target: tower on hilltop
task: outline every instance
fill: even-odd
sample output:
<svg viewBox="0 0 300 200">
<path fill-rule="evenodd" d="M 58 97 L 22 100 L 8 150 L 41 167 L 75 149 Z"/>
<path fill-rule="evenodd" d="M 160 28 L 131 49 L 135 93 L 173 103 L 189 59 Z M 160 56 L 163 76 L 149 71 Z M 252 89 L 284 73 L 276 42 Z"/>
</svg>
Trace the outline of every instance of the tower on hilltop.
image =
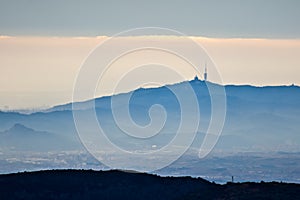
<svg viewBox="0 0 300 200">
<path fill-rule="evenodd" d="M 207 81 L 208 74 L 207 73 L 207 68 L 205 64 L 205 66 L 204 79 L 204 81 Z"/>
</svg>

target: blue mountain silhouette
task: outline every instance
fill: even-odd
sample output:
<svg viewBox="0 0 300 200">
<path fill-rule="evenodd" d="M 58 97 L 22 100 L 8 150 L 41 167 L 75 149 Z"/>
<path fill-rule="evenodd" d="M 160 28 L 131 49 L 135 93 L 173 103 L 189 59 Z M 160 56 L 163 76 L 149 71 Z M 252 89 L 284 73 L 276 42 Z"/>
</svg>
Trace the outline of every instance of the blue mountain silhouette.
<svg viewBox="0 0 300 200">
<path fill-rule="evenodd" d="M 245 150 L 250 151 L 300 151 L 300 88 L 297 86 L 277 86 L 257 87 L 246 85 L 239 86 L 231 85 L 224 86 L 226 95 L 227 114 L 222 135 L 216 147 L 222 150 L 239 151 Z M 160 104 L 165 108 L 167 115 L 167 121 L 160 137 L 154 137 L 148 142 L 140 143 L 147 148 L 151 148 L 154 142 L 158 147 L 165 145 L 169 140 L 173 138 L 180 122 L 180 103 L 176 97 L 168 88 L 175 89 L 180 93 L 184 95 L 186 90 L 186 84 L 190 84 L 194 90 L 198 100 L 201 116 L 200 127 L 194 143 L 192 147 L 199 148 L 208 127 L 211 115 L 211 101 L 207 85 L 210 84 L 214 87 L 223 87 L 216 84 L 195 79 L 195 80 L 188 81 L 158 88 L 138 89 L 133 92 L 97 98 L 82 102 L 77 102 L 77 107 L 83 114 L 95 104 L 96 113 L 100 124 L 106 131 L 110 139 L 114 140 L 115 143 L 125 148 L 137 148 L 140 146 L 133 146 L 137 141 L 122 132 L 114 122 L 111 109 L 111 100 L 114 98 L 116 110 L 124 109 L 125 104 L 121 100 L 131 95 L 129 106 L 130 114 L 134 122 L 142 126 L 146 125 L 150 122 L 149 111 L 150 107 L 155 104 Z M 69 146 L 81 146 L 77 134 L 72 113 L 72 103 L 56 106 L 43 112 L 34 113 L 27 115 L 16 113 L 10 113 L 0 112 L 0 130 L 4 131 L 19 123 L 37 130 L 53 133 L 65 138 L 68 143 L 73 144 Z M 17 125 L 12 129 L 22 129 L 22 126 Z M 89 125 L 89 120 L 87 119 L 85 124 Z M 23 127 L 24 132 L 30 131 Z"/>
</svg>

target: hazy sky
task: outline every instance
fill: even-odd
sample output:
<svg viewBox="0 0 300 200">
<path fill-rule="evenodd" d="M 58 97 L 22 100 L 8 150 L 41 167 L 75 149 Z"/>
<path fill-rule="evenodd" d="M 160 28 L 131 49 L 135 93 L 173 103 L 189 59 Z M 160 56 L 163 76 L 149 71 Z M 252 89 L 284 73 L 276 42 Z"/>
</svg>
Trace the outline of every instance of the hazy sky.
<svg viewBox="0 0 300 200">
<path fill-rule="evenodd" d="M 178 30 L 189 35 L 194 35 L 210 37 L 281 38 L 299 38 L 300 34 L 300 14 L 299 10 L 300 4 L 300 0 L 150 0 L 37 0 L 0 0 L 0 26 L 2 35 L 13 35 L 74 36 L 86 36 L 109 35 L 128 29 L 146 26 L 153 26 L 164 27 Z"/>
<path fill-rule="evenodd" d="M 300 86 L 300 22 L 300 0 L 254 0 L 244 1 L 240 0 L 182 1 L 175 0 L 169 1 L 143 1 L 139 0 L 119 1 L 106 1 L 54 0 L 50 1 L 42 0 L 26 0 L 22 1 L 10 0 L 5 1 L 0 0 L 0 108 L 22 108 L 46 106 L 63 103 L 71 101 L 74 80 L 82 62 L 93 48 L 104 39 L 123 30 L 139 27 L 150 26 L 170 28 L 183 32 L 204 47 L 218 68 L 224 84 L 281 85 L 294 83 Z M 177 39 L 165 37 L 172 45 L 180 45 Z M 99 92 L 99 95 L 110 94 L 109 87 L 106 91 Z M 214 74 L 209 74 L 209 78 L 213 81 Z M 186 78 L 191 78 L 192 74 L 186 73 Z M 128 40 L 124 40 L 124 46 Z"/>
</svg>

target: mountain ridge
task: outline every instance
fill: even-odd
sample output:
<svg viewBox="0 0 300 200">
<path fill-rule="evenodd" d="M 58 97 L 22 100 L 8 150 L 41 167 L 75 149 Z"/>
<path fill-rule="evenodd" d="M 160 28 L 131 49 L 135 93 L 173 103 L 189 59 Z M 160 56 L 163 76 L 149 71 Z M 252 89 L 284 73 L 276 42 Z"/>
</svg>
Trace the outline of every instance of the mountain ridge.
<svg viewBox="0 0 300 200">
<path fill-rule="evenodd" d="M 299 133 L 300 125 L 300 88 L 293 86 L 265 87 L 239 86 L 226 86 L 226 116 L 222 136 L 216 147 L 223 149 L 247 151 L 257 150 L 262 151 L 300 151 L 300 137 Z M 127 95 L 132 95 L 130 100 L 129 109 L 133 121 L 140 125 L 146 125 L 150 122 L 149 113 L 150 107 L 155 104 L 159 104 L 164 107 L 168 115 L 164 130 L 166 134 L 162 136 L 161 140 L 149 141 L 149 146 L 152 142 L 157 145 L 156 143 L 165 144 L 164 140 L 170 139 L 169 133 L 176 133 L 176 127 L 179 123 L 181 111 L 179 103 L 174 94 L 165 86 L 158 88 L 141 88 L 131 93 L 125 93 L 114 96 L 117 104 L 113 107 L 118 111 L 124 108 L 124 103 L 120 100 Z M 15 113 L 8 113 L 0 112 L 0 131 L 6 130 L 12 127 L 14 124 L 19 123 L 37 130 L 41 130 L 58 134 L 65 137 L 70 141 L 80 143 L 74 121 L 72 110 L 72 103 L 56 106 L 46 112 L 38 112 L 27 115 Z M 84 115 L 88 109 L 93 108 L 91 103 L 95 103 L 95 111 L 99 122 L 104 129 L 112 138 L 125 145 L 128 138 L 125 141 L 124 134 L 116 126 L 111 108 L 111 101 L 112 97 L 108 96 L 90 100 L 86 102 L 78 102 L 80 110 Z M 185 84 L 190 84 L 194 90 L 198 101 L 201 118 L 201 125 L 198 131 L 200 133 L 206 133 L 210 121 L 211 113 L 211 101 L 208 89 L 206 84 L 214 84 L 194 79 L 188 82 L 175 84 L 168 87 L 175 87 L 181 94 L 185 95 Z M 203 134 L 199 134 L 195 140 L 197 144 L 201 144 L 203 139 Z M 83 123 L 89 123 L 89 120 Z"/>
<path fill-rule="evenodd" d="M 300 89 L 300 84 L 299 86 L 294 84 L 288 85 L 267 85 L 259 86 L 248 84 L 238 84 L 240 85 L 233 84 L 229 84 L 223 85 L 216 83 L 212 83 L 214 82 L 200 80 L 195 78 L 196 79 L 184 81 L 176 83 L 168 84 L 158 87 L 149 88 L 145 88 L 141 87 L 142 88 L 136 88 L 135 90 L 123 92 L 115 94 L 109 95 L 99 96 L 92 99 L 88 99 L 76 102 L 64 102 L 66 103 L 57 104 L 45 109 L 40 109 L 36 111 L 31 111 L 35 109 L 22 109 L 20 112 L 18 109 L 12 110 L 1 110 L 0 108 L 0 113 L 14 113 L 24 115 L 29 115 L 35 113 L 40 113 L 58 111 L 62 111 L 58 108 L 67 106 L 68 107 L 72 107 L 72 103 L 82 103 L 104 98 L 110 98 L 114 96 L 123 95 L 133 92 L 147 90 L 158 89 L 166 87 L 174 86 L 178 85 L 182 83 L 186 83 L 201 82 L 205 84 L 207 83 L 210 84 L 217 86 L 223 87 L 228 89 L 232 88 L 236 89 L 237 88 L 242 88 L 263 89 L 270 89 L 291 88 Z M 67 109 L 71 111 L 71 108 Z"/>
<path fill-rule="evenodd" d="M 40 197 L 51 200 L 64 199 L 152 199 L 224 199 L 239 199 L 243 200 L 250 199 L 297 199 L 300 194 L 300 184 L 272 182 L 267 182 L 255 183 L 251 182 L 237 183 L 228 183 L 223 185 L 215 184 L 201 178 L 181 177 L 163 177 L 156 175 L 141 173 L 131 173 L 119 170 L 100 171 L 86 170 L 47 170 L 45 171 L 25 172 L 13 174 L 0 175 L 0 196 L 4 199 L 39 199 Z"/>
<path fill-rule="evenodd" d="M 90 102 L 96 100 L 105 99 L 109 99 L 109 98 L 118 96 L 123 95 L 127 95 L 131 93 L 137 92 L 141 92 L 145 91 L 150 92 L 154 90 L 157 90 L 166 88 L 171 87 L 175 87 L 184 83 L 188 83 L 192 85 L 192 87 L 198 84 L 201 84 L 201 86 L 205 86 L 206 88 L 206 84 L 211 84 L 209 85 L 220 87 L 224 87 L 226 93 L 226 95 L 228 90 L 237 89 L 246 89 L 244 88 L 251 89 L 269 89 L 267 90 L 276 89 L 300 89 L 300 86 L 294 85 L 288 85 L 268 86 L 263 86 L 243 85 L 220 85 L 220 84 L 207 81 L 200 80 L 196 78 L 195 79 L 188 81 L 183 81 L 178 83 L 163 85 L 165 86 L 150 88 L 138 88 L 132 91 L 119 93 L 117 94 L 102 96 L 96 97 L 92 99 L 89 99 L 76 102 L 71 102 L 63 104 L 56 105 L 49 108 L 45 110 L 39 111 L 42 112 L 48 112 L 59 111 L 64 107 L 69 107 L 68 110 L 72 110 L 72 104 L 75 103 L 80 103 L 78 104 Z"/>
</svg>

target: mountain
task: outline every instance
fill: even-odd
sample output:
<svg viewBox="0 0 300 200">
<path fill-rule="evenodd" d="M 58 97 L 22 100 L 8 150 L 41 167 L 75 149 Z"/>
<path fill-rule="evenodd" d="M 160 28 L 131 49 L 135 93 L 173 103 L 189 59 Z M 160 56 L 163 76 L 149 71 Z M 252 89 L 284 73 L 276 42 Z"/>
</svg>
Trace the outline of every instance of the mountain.
<svg viewBox="0 0 300 200">
<path fill-rule="evenodd" d="M 54 170 L 50 171 L 29 172 L 14 174 L 0 175 L 0 198 L 8 200 L 12 199 L 16 200 L 21 199 L 25 200 L 30 199 L 47 199 L 51 200 L 68 199 L 140 199 L 165 199 L 187 199 L 191 200 L 196 199 L 230 199 L 234 200 L 263 199 L 297 199 L 300 194 L 300 185 L 274 182 L 266 183 L 265 182 L 257 183 L 245 182 L 247 183 L 229 183 L 222 185 L 212 183 L 200 178 L 182 177 L 163 177 L 143 173 L 119 171 L 118 170 L 104 171 L 80 170 Z"/>
<path fill-rule="evenodd" d="M 211 101 L 207 84 L 211 87 L 223 87 L 216 84 L 195 79 L 195 80 L 188 81 L 158 88 L 138 89 L 133 92 L 98 98 L 87 101 L 75 103 L 76 107 L 83 116 L 88 113 L 91 106 L 95 103 L 96 114 L 100 124 L 110 138 L 120 147 L 131 150 L 137 150 L 140 148 L 152 148 L 153 144 L 158 148 L 166 145 L 176 132 L 180 123 L 180 103 L 170 89 L 176 90 L 180 94 L 189 98 L 186 94 L 186 89 L 187 85 L 191 86 L 195 93 L 199 104 L 200 114 L 200 127 L 194 142 L 192 148 L 198 149 L 203 141 L 203 137 L 207 130 L 211 116 Z M 282 151 L 295 152 L 300 151 L 300 87 L 296 86 L 277 86 L 257 87 L 245 85 L 239 86 L 229 85 L 224 87 L 226 94 L 226 117 L 222 134 L 215 148 L 222 151 L 254 151 L 258 152 L 275 151 Z M 26 115 L 25 114 L 0 112 L 0 130 L 4 131 L 19 123 L 37 130 L 42 130 L 50 133 L 54 133 L 67 139 L 66 144 L 68 144 L 82 148 L 78 137 L 73 118 L 72 109 L 72 104 L 66 104 L 53 107 L 43 112 L 39 112 Z M 114 108 L 116 112 L 120 111 L 124 111 L 125 105 L 123 101 L 131 95 L 129 106 L 130 115 L 135 123 L 141 126 L 147 125 L 151 120 L 148 112 L 152 105 L 159 104 L 163 106 L 167 114 L 167 120 L 161 134 L 142 142 L 130 137 L 122 132 L 115 123 L 111 108 L 111 102 L 114 98 Z M 128 119 L 122 118 L 120 124 L 128 125 Z M 83 119 L 88 128 L 90 125 L 90 119 Z"/>
<path fill-rule="evenodd" d="M 3 132 L 4 135 L 12 136 L 16 136 L 20 137 L 24 136 L 26 137 L 30 137 L 34 136 L 35 137 L 39 135 L 47 135 L 51 134 L 45 131 L 37 131 L 31 128 L 29 128 L 19 123 L 16 123 L 9 129 Z"/>
<path fill-rule="evenodd" d="M 45 151 L 51 151 L 51 150 L 55 151 L 66 148 L 66 146 L 70 146 L 69 141 L 64 138 L 58 134 L 52 133 L 45 131 L 37 131 L 31 128 L 29 128 L 21 124 L 17 123 L 7 130 L 0 132 L 0 148 L 4 150 L 13 151 L 38 151 L 36 152 Z"/>
<path fill-rule="evenodd" d="M 300 117 L 300 87 L 296 86 L 275 86 L 257 87 L 246 85 L 237 86 L 233 85 L 224 86 L 226 94 L 226 103 L 227 109 L 226 118 L 222 135 L 216 147 L 222 150 L 237 151 L 235 150 L 256 151 L 300 151 Z M 124 96 L 132 95 L 129 104 L 131 116 L 135 122 L 141 125 L 145 125 L 150 122 L 148 111 L 152 104 L 159 104 L 165 107 L 169 119 L 166 123 L 166 132 L 176 132 L 176 124 L 179 124 L 180 108 L 175 96 L 170 91 L 168 87 L 175 90 L 180 94 L 184 93 L 186 85 L 189 83 L 194 90 L 198 100 L 201 117 L 199 133 L 196 138 L 200 144 L 203 140 L 203 135 L 207 130 L 211 115 L 211 102 L 208 87 L 222 87 L 219 85 L 195 79 L 190 81 L 162 87 L 158 88 L 143 89 L 139 89 L 131 93 L 118 95 L 111 97 L 96 98 L 94 101 L 97 114 L 102 126 L 111 131 L 114 123 L 111 113 L 111 101 L 114 97 L 114 105 L 116 110 L 123 105 L 118 104 Z M 84 101 L 76 104 L 75 108 L 86 110 L 92 105 L 93 101 Z M 52 108 L 46 112 L 61 110 L 71 111 L 73 105 L 67 104 Z M 119 129 L 115 128 L 111 132 L 117 133 Z M 199 149 L 199 144 L 194 146 Z"/>
</svg>

